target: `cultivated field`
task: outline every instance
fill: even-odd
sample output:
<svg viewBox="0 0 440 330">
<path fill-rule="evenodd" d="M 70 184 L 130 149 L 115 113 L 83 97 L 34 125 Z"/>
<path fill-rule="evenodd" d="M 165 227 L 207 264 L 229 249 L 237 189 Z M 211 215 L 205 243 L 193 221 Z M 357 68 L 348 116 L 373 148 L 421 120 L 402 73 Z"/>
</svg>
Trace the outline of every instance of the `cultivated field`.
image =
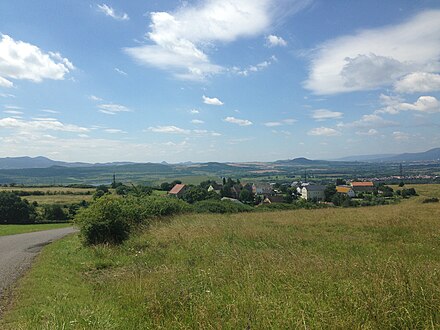
<svg viewBox="0 0 440 330">
<path fill-rule="evenodd" d="M 84 248 L 76 235 L 46 247 L 33 269 L 23 278 L 15 295 L 16 302 L 0 323 L 0 329 L 220 329 L 314 329 L 319 328 L 342 329 L 440 329 L 440 203 L 422 204 L 425 197 L 440 197 L 440 185 L 414 186 L 420 195 L 396 205 L 358 208 L 306 210 L 230 215 L 186 215 L 162 221 L 119 247 L 100 246 L 93 248 Z"/>
</svg>

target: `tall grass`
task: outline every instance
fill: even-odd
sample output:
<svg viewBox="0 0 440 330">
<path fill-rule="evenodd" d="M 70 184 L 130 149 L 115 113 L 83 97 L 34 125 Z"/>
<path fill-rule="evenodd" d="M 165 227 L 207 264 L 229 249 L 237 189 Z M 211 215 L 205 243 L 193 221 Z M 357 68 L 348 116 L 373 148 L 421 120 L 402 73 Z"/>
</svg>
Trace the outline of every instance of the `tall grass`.
<svg viewBox="0 0 440 330">
<path fill-rule="evenodd" d="M 187 214 L 168 221 L 156 223 L 147 231 L 140 233 L 119 247 L 99 246 L 92 248 L 84 248 L 75 235 L 46 248 L 33 269 L 22 281 L 16 295 L 17 303 L 5 316 L 0 328 L 11 329 L 208 329 L 216 328 L 237 329 L 313 329 L 317 328 L 344 329 L 440 329 L 440 208 L 438 204 L 421 204 L 423 198 L 440 196 L 440 186 L 415 187 L 421 196 L 395 205 L 349 209 L 326 209 L 223 215 Z"/>
</svg>

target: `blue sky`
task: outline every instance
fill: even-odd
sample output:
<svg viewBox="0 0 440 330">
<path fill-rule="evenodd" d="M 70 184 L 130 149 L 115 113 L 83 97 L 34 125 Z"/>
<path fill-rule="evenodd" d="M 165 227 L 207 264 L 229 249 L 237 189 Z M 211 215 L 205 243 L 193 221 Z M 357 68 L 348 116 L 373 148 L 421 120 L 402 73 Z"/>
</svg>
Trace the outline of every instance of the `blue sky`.
<svg viewBox="0 0 440 330">
<path fill-rule="evenodd" d="M 349 155 L 423 151 L 440 145 L 440 3 L 436 0 L 404 1 L 293 0 L 107 1 L 102 2 L 54 0 L 37 1 L 1 0 L 0 8 L 0 157 L 43 155 L 57 160 L 99 162 L 108 161 L 168 162 L 195 161 L 269 161 L 303 156 L 314 159 L 332 159 Z"/>
</svg>

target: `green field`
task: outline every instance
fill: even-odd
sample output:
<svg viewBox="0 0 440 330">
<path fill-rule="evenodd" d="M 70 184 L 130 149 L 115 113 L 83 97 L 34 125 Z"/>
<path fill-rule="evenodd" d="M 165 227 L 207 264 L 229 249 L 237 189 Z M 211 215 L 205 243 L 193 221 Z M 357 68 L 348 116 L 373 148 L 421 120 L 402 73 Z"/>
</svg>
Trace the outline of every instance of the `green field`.
<svg viewBox="0 0 440 330">
<path fill-rule="evenodd" d="M 57 224 L 36 224 L 14 225 L 8 225 L 0 224 L 0 236 L 18 234 L 46 230 L 62 228 L 67 227 L 73 225 L 69 223 L 59 223 Z"/>
<path fill-rule="evenodd" d="M 158 223 L 147 231 L 135 236 L 120 247 L 99 246 L 94 248 L 83 247 L 77 236 L 71 236 L 46 247 L 33 268 L 20 282 L 14 294 L 16 302 L 0 322 L 1 329 L 246 329 L 314 329 L 319 328 L 342 329 L 440 329 L 440 203 L 421 204 L 425 197 L 440 197 L 440 185 L 414 186 L 420 195 L 395 205 L 357 208 L 305 210 L 229 215 L 183 215 Z"/>
</svg>

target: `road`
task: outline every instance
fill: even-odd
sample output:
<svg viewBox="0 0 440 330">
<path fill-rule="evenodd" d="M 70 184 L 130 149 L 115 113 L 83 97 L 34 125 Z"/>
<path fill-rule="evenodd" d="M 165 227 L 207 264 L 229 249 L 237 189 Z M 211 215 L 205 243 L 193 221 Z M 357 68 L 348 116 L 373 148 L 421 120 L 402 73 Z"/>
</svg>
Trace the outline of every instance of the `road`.
<svg viewBox="0 0 440 330">
<path fill-rule="evenodd" d="M 3 297 L 4 290 L 13 284 L 30 266 L 34 257 L 35 257 L 44 246 L 68 234 L 76 232 L 78 230 L 70 226 L 65 228 L 57 229 L 28 233 L 5 236 L 0 236 L 0 302 Z M 0 308 L 0 315 L 1 313 L 1 306 Z"/>
</svg>

